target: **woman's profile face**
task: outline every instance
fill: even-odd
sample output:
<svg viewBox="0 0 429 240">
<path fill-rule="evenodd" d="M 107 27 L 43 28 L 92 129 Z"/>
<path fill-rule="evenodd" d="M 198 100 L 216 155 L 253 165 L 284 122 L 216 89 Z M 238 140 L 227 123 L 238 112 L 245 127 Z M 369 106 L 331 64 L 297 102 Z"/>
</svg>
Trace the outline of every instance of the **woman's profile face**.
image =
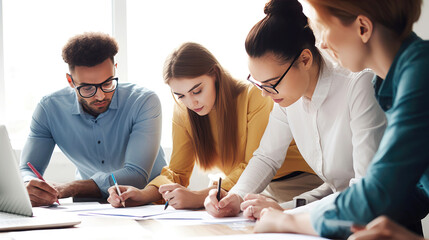
<svg viewBox="0 0 429 240">
<path fill-rule="evenodd" d="M 310 79 L 306 76 L 305 72 L 298 67 L 293 66 L 290 69 L 275 88 L 278 92 L 278 94 L 269 93 L 262 89 L 262 95 L 271 97 L 273 101 L 279 104 L 280 106 L 285 107 L 289 106 L 294 103 L 304 95 L 309 87 Z M 257 58 L 249 57 L 249 64 L 248 64 L 251 75 L 253 79 L 265 85 L 272 86 L 276 84 L 291 64 L 292 60 L 282 64 L 275 55 L 271 53 L 267 53 L 262 56 Z M 298 58 L 294 65 L 298 64 L 299 60 Z"/>
<path fill-rule="evenodd" d="M 172 78 L 168 83 L 173 93 L 179 101 L 180 101 L 189 109 L 201 116 L 208 115 L 215 105 L 216 97 L 215 77 L 208 75 L 204 75 L 194 78 Z"/>
<path fill-rule="evenodd" d="M 318 33 L 318 37 L 321 43 L 320 47 L 325 50 L 342 66 L 349 69 L 354 72 L 362 71 L 365 67 L 366 57 L 368 54 L 366 47 L 359 35 L 360 30 L 357 21 L 352 22 L 351 24 L 345 25 L 341 22 L 341 20 L 333 16 L 327 16 L 322 20 L 320 16 L 316 13 L 310 22 L 311 29 Z"/>
</svg>

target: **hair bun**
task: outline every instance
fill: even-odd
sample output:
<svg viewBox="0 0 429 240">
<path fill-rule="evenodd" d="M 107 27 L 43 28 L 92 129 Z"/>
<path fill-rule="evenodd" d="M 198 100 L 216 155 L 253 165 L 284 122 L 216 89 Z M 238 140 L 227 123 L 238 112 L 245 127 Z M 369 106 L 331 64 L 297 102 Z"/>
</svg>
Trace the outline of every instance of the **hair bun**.
<svg viewBox="0 0 429 240">
<path fill-rule="evenodd" d="M 296 0 L 272 0 L 268 2 L 267 2 L 264 9 L 264 13 L 268 15 L 269 16 L 274 16 L 283 18 L 288 21 L 293 21 L 297 23 L 299 25 L 303 27 L 307 25 L 307 18 L 303 13 L 303 9 L 301 3 Z"/>
</svg>

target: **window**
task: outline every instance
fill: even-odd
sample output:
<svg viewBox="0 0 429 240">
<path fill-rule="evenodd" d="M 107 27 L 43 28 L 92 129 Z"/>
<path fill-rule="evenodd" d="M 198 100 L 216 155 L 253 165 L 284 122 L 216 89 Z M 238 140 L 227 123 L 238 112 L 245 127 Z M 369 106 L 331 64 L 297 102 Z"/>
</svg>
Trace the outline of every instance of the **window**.
<svg viewBox="0 0 429 240">
<path fill-rule="evenodd" d="M 87 31 L 99 31 L 112 34 L 112 28 L 121 47 L 117 59 L 120 82 L 132 82 L 156 91 L 161 100 L 163 111 L 163 134 L 161 144 L 165 147 L 171 147 L 171 120 L 174 102 L 168 86 L 163 83 L 162 74 L 163 63 L 168 54 L 184 42 L 189 41 L 197 42 L 208 48 L 216 57 L 225 69 L 238 79 L 245 79 L 248 73 L 247 64 L 247 56 L 244 49 L 244 41 L 248 32 L 255 23 L 264 17 L 263 9 L 267 0 L 220 0 L 216 1 L 200 0 L 166 0 L 152 1 L 130 0 L 38 0 L 0 0 L 1 13 L 0 22 L 0 67 L 0 122 L 5 122 L 8 127 L 14 147 L 21 148 L 28 134 L 32 111 L 43 96 L 67 86 L 65 74 L 69 70 L 61 57 L 62 47 L 71 36 Z M 415 29 L 420 36 L 427 39 L 428 33 L 425 27 L 429 5 L 423 4 L 421 20 L 415 25 Z M 120 18 L 119 21 L 112 19 L 114 15 Z"/>
<path fill-rule="evenodd" d="M 189 41 L 200 43 L 211 51 L 223 67 L 231 73 L 235 78 L 245 80 L 248 74 L 247 57 L 244 46 L 245 39 L 252 26 L 265 16 L 263 10 L 267 0 L 220 0 L 216 1 L 200 0 L 171 0 L 153 1 L 127 0 L 128 62 L 128 81 L 133 82 L 150 89 L 156 91 L 162 102 L 163 114 L 163 134 L 161 144 L 165 147 L 172 147 L 171 130 L 171 121 L 174 101 L 169 88 L 163 81 L 162 70 L 165 59 L 170 53 L 182 43 Z M 119 69 L 121 63 L 117 63 Z"/>
<path fill-rule="evenodd" d="M 4 85 L 5 89 L 3 99 L 6 103 L 1 112 L 5 114 L 0 121 L 6 122 L 14 147 L 22 147 L 28 133 L 32 114 L 37 104 L 43 96 L 60 89 L 68 86 L 65 76 L 68 69 L 61 56 L 62 47 L 71 36 L 87 31 L 99 31 L 111 34 L 112 30 L 112 6 L 111 1 L 101 0 L 72 0 L 68 1 L 46 0 L 2 0 L 3 15 Z"/>
<path fill-rule="evenodd" d="M 38 1 L 28 0 L 0 0 L 3 5 L 3 17 L 4 81 L 0 80 L 0 86 L 4 85 L 5 90 L 0 97 L 0 120 L 5 122 L 9 130 L 14 148 L 21 148 L 28 134 L 31 117 L 35 107 L 43 96 L 68 86 L 65 76 L 68 69 L 61 56 L 62 47 L 71 36 L 87 31 L 99 31 L 112 34 L 112 29 L 116 29 L 115 33 L 120 45 L 120 49 L 116 59 L 121 82 L 133 82 L 155 91 L 161 99 L 163 111 L 163 134 L 161 144 L 165 147 L 171 147 L 171 120 L 174 103 L 168 86 L 163 83 L 162 74 L 163 63 L 168 54 L 184 42 L 189 41 L 197 42 L 208 48 L 234 77 L 244 80 L 248 73 L 247 64 L 247 56 L 244 49 L 244 41 L 250 28 L 264 16 L 263 10 L 266 0 L 256 0 L 252 1 L 240 0 L 229 1 L 185 0 L 142 1 L 138 0 L 75 0 L 71 1 L 43 0 Z M 121 19 L 117 22 L 112 18 L 114 14 Z M 7 103 L 2 105 L 2 100 Z"/>
</svg>

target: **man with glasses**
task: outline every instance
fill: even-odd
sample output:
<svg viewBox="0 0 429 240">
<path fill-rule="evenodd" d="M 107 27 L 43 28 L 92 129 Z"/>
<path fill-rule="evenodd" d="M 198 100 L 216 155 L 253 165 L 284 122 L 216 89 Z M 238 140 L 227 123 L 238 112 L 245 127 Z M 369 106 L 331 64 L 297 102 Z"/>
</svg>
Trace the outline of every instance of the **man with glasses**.
<svg viewBox="0 0 429 240">
<path fill-rule="evenodd" d="M 70 86 L 44 97 L 40 102 L 34 112 L 29 136 L 22 153 L 20 168 L 33 206 L 49 205 L 55 203 L 59 198 L 74 197 L 104 198 L 108 196 L 107 189 L 114 183 L 111 177 L 112 173 L 119 184 L 132 185 L 142 189 L 151 179 L 159 174 L 165 163 L 163 150 L 160 146 L 161 130 L 161 108 L 159 99 L 155 93 L 149 90 L 130 83 L 118 83 L 118 77 L 115 76 L 116 66 L 113 59 L 118 50 L 117 42 L 107 34 L 97 33 L 86 33 L 72 37 L 64 47 L 62 54 L 64 61 L 68 64 L 70 72 L 65 75 Z M 43 175 L 56 144 L 77 168 L 75 181 L 60 184 L 48 183 L 38 179 L 26 163 L 30 163 Z"/>
</svg>

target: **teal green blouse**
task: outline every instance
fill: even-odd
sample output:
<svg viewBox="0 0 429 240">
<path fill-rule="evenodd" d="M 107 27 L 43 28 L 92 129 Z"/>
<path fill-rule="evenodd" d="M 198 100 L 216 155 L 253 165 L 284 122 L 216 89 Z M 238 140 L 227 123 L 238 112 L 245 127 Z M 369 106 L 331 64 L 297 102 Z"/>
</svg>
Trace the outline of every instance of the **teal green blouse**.
<svg viewBox="0 0 429 240">
<path fill-rule="evenodd" d="M 409 225 L 418 222 L 428 214 L 429 210 L 429 59 L 429 41 L 424 41 L 413 32 L 403 43 L 390 68 L 385 80 L 378 79 L 378 84 L 375 84 L 377 99 L 386 114 L 388 124 L 378 150 L 364 178 L 331 200 L 323 201 L 311 210 L 311 219 L 313 227 L 322 236 L 332 238 L 345 238 L 352 233 L 347 227 L 342 227 L 328 220 L 344 220 L 351 221 L 357 224 L 366 224 L 380 215 L 386 215 L 402 225 Z"/>
</svg>

